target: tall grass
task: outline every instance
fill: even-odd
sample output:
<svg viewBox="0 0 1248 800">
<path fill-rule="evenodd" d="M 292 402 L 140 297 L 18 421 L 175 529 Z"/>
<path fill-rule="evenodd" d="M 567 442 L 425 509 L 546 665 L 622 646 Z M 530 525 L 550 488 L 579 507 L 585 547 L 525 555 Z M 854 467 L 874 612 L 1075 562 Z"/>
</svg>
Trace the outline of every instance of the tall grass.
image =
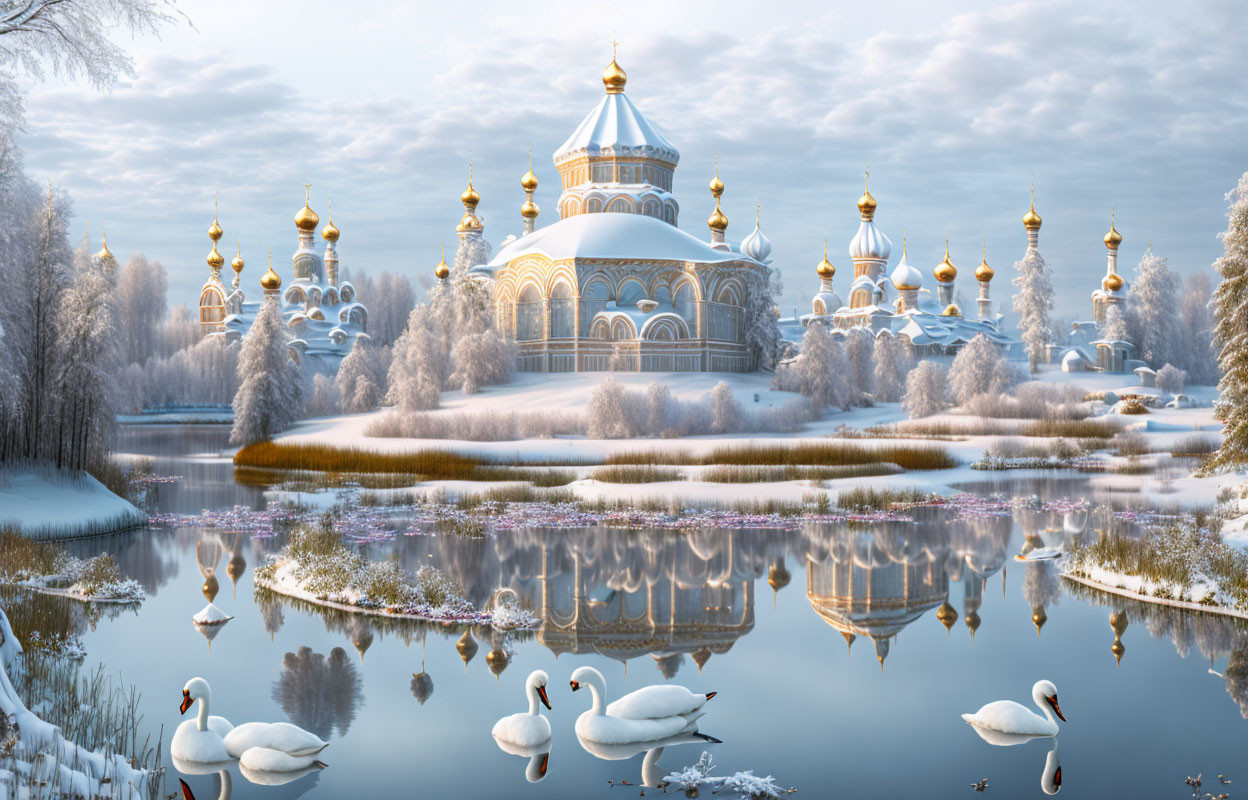
<svg viewBox="0 0 1248 800">
<path fill-rule="evenodd" d="M 895 474 L 901 471 L 900 467 L 887 463 L 855 465 L 815 466 L 720 465 L 706 468 L 701 475 L 701 480 L 716 483 L 746 483 L 779 482 L 802 480 L 824 481 L 858 477 L 868 477 Z"/>
<path fill-rule="evenodd" d="M 1213 436 L 1203 435 L 1192 435 L 1176 442 L 1171 449 L 1171 455 L 1175 457 L 1204 457 L 1216 452 L 1220 445 L 1219 439 Z"/>
<path fill-rule="evenodd" d="M 1115 421 L 1099 419 L 1044 419 L 1032 422 L 1022 427 L 1020 431 L 1023 436 L 1109 439 L 1121 431 L 1121 425 Z"/>
<path fill-rule="evenodd" d="M 959 463 L 945 449 L 926 445 L 886 444 L 871 446 L 839 441 L 773 444 L 751 444 L 718 447 L 702 454 L 680 449 L 631 451 L 608 455 L 605 464 L 647 464 L 658 465 L 833 466 L 890 463 L 908 470 L 936 470 L 956 467 Z"/>
<path fill-rule="evenodd" d="M 616 464 L 598 468 L 591 473 L 590 477 L 598 481 L 606 483 L 629 484 L 660 483 L 681 480 L 683 476 L 680 470 L 641 464 Z"/>
<path fill-rule="evenodd" d="M 857 487 L 839 493 L 837 497 L 837 506 L 843 509 L 856 511 L 869 510 L 884 510 L 898 504 L 922 503 L 931 499 L 932 494 L 916 489 L 879 489 L 872 487 Z"/>
<path fill-rule="evenodd" d="M 271 442 L 262 442 L 241 448 L 234 456 L 234 465 L 242 467 L 293 470 L 309 470 L 325 472 L 380 473 L 419 475 L 429 479 L 466 480 L 479 461 L 447 451 L 427 449 L 402 453 L 380 453 L 358 448 L 341 448 L 317 444 L 291 444 Z"/>
</svg>

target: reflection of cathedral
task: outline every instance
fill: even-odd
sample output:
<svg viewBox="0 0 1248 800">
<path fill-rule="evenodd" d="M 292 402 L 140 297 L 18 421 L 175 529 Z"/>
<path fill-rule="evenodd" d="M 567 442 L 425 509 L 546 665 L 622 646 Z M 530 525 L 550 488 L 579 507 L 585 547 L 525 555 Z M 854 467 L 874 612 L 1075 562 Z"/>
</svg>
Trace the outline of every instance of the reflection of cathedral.
<svg viewBox="0 0 1248 800">
<path fill-rule="evenodd" d="M 313 365 L 336 369 L 338 361 L 350 351 L 356 338 L 366 337 L 367 309 L 357 300 L 353 285 L 340 277 L 337 247 L 340 231 L 331 218 L 320 232 L 326 244 L 323 254 L 315 249 L 315 236 L 320 217 L 311 208 L 305 191 L 305 205 L 294 217 L 299 242 L 292 256 L 294 278 L 282 292 L 282 278 L 273 270 L 270 254 L 268 269 L 258 280 L 263 292 L 262 300 L 248 301 L 241 285 L 245 263 L 240 250 L 231 262 L 234 276 L 228 288 L 223 282 L 221 272 L 226 259 L 217 249 L 224 232 L 215 216 L 209 231 L 212 248 L 206 259 L 211 273 L 201 289 L 199 305 L 201 326 L 212 335 L 222 336 L 229 342 L 235 342 L 247 333 L 265 298 L 279 302 L 283 319 L 289 328 L 291 357 L 302 363 L 307 358 Z"/>
<path fill-rule="evenodd" d="M 536 228 L 539 209 L 533 199 L 538 180 L 530 168 L 520 182 L 527 198 L 520 208 L 524 235 L 508 238 L 489 264 L 470 264 L 474 273 L 491 279 L 498 327 L 518 341 L 520 369 L 535 371 L 590 371 L 614 368 L 648 371 L 745 371 L 754 368 L 746 343 L 749 299 L 768 280 L 770 244 L 757 226 L 740 244 L 724 238 L 728 221 L 718 204 L 725 187 L 717 173 L 709 186 L 716 201 L 707 242 L 677 228 L 679 206 L 671 190 L 680 153 L 625 95 L 627 77 L 614 58 L 602 76 L 606 94 L 553 156 L 562 183 L 556 223 Z M 485 227 L 476 211 L 480 197 L 471 184 L 461 197 L 465 210 L 456 231 L 462 242 L 481 236 Z M 449 271 L 440 263 L 434 272 L 445 279 Z"/>
</svg>

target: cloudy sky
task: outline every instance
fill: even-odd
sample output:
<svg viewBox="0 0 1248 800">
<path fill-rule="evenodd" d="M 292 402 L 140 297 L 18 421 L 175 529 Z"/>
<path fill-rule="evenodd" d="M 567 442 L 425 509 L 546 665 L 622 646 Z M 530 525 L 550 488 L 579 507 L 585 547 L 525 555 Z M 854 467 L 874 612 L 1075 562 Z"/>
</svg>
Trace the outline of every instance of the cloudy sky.
<svg viewBox="0 0 1248 800">
<path fill-rule="evenodd" d="M 78 232 L 107 223 L 111 248 L 119 254 L 142 251 L 169 267 L 171 303 L 194 303 L 204 276 L 214 190 L 227 243 L 239 238 L 254 282 L 270 244 L 279 270 L 288 272 L 305 173 L 311 174 L 313 207 L 325 218 L 330 192 L 347 267 L 428 275 L 442 242 L 452 246 L 471 148 L 487 236 L 494 244 L 521 227 L 519 182 L 532 143 L 542 224 L 556 219 L 557 180 L 550 156 L 600 98 L 614 30 L 631 98 L 682 152 L 675 187 L 684 230 L 705 238 L 713 157 L 718 153 L 731 240 L 752 228 L 756 198 L 785 281 L 784 305 L 807 307 L 826 230 L 842 291 L 852 273 L 845 248 L 857 227 L 856 203 L 868 159 L 878 221 L 899 247 L 905 228 L 912 263 L 928 268 L 942 259 L 946 224 L 965 293 L 985 235 L 1000 297 L 1026 242 L 1021 222 L 1034 172 L 1043 253 L 1056 270 L 1060 314 L 1084 314 L 1105 263 L 1102 239 L 1115 203 L 1128 275 L 1149 242 L 1181 272 L 1209 268 L 1225 223 L 1225 195 L 1248 165 L 1248 18 L 1236 2 L 897 2 L 712 2 L 477 2 L 472 4 L 229 0 L 179 0 L 192 22 L 131 43 L 137 75 L 106 95 L 78 85 L 32 85 L 25 142 L 31 172 L 65 185 L 75 197 Z"/>
</svg>

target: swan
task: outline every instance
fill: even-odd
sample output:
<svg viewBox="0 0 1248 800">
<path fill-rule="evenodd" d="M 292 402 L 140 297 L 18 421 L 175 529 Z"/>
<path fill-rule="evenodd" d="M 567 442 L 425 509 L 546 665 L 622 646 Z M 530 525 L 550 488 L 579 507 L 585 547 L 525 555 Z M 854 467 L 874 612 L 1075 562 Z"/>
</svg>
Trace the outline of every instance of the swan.
<svg viewBox="0 0 1248 800">
<path fill-rule="evenodd" d="M 283 722 L 273 723 L 250 722 L 239 725 L 226 735 L 224 739 L 225 747 L 231 757 L 240 758 L 248 751 L 254 748 L 261 748 L 279 751 L 290 756 L 302 757 L 315 755 L 323 750 L 329 744 L 314 734 L 292 724 Z"/>
<path fill-rule="evenodd" d="M 588 686 L 592 696 L 592 708 L 579 716 L 574 729 L 579 739 L 606 744 L 618 744 L 653 741 L 696 730 L 696 722 L 705 712 L 700 709 L 716 692 L 698 696 L 683 687 L 667 685 L 649 686 L 624 696 L 609 706 L 605 705 L 606 686 L 604 677 L 595 668 L 584 666 L 574 671 L 570 684 L 574 692 Z"/>
<path fill-rule="evenodd" d="M 980 729 L 1013 737 L 1036 737 L 1057 736 L 1058 726 L 1053 713 L 1065 723 L 1065 718 L 1059 706 L 1056 687 L 1050 681 L 1042 680 L 1033 685 L 1032 696 L 1034 702 L 1045 714 L 1043 718 L 1019 703 L 1006 700 L 996 701 L 985 705 L 973 714 L 962 714 L 963 719 L 976 728 L 977 732 L 991 743 L 997 744 Z"/>
<path fill-rule="evenodd" d="M 199 707 L 195 720 L 186 720 L 179 725 L 170 743 L 170 752 L 173 757 L 187 762 L 206 763 L 230 761 L 232 757 L 222 739 L 235 729 L 226 718 L 209 715 L 212 694 L 208 682 L 200 677 L 194 677 L 185 684 L 179 709 L 182 715 L 198 700 Z"/>
<path fill-rule="evenodd" d="M 551 738 L 551 728 L 548 720 L 540 713 L 539 700 L 548 710 L 552 709 L 546 691 L 548 676 L 545 671 L 535 670 L 528 677 L 525 684 L 525 694 L 529 704 L 528 711 L 507 716 L 498 720 L 492 730 L 492 735 L 497 739 L 523 746 L 532 747 L 548 742 Z"/>
</svg>

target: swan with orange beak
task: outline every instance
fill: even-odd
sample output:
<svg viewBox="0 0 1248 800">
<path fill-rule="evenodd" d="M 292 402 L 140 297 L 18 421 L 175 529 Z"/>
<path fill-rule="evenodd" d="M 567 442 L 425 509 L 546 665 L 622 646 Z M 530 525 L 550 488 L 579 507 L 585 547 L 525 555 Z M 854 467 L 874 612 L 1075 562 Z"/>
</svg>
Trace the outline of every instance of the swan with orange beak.
<svg viewBox="0 0 1248 800">
<path fill-rule="evenodd" d="M 528 711 L 507 716 L 497 721 L 492 730 L 492 735 L 497 739 L 510 744 L 526 748 L 536 747 L 546 743 L 551 739 L 551 730 L 549 722 L 541 713 L 538 701 L 550 711 L 551 707 L 546 689 L 549 680 L 546 671 L 535 670 L 528 677 L 525 683 L 525 696 L 529 705 Z"/>
<path fill-rule="evenodd" d="M 1061 710 L 1055 685 L 1045 679 L 1034 684 L 1032 693 L 1033 701 L 1044 713 L 1043 717 L 1014 701 L 1002 700 L 986 704 L 974 714 L 962 714 L 963 719 L 976 728 L 1015 736 L 1042 737 L 1057 736 L 1058 725 L 1054 715 L 1063 722 L 1067 721 Z"/>
</svg>

